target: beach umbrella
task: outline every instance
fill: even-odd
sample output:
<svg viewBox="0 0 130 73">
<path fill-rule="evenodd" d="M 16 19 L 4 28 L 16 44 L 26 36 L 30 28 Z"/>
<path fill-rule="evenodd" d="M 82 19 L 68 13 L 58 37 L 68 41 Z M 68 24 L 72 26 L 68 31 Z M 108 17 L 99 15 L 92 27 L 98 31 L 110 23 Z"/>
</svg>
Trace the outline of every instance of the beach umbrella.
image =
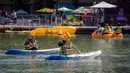
<svg viewBox="0 0 130 73">
<path fill-rule="evenodd" d="M 64 11 L 62 12 L 68 11 L 72 11 L 74 10 L 64 7 L 60 8 L 59 7 L 58 11 Z"/>
<path fill-rule="evenodd" d="M 19 10 L 15 12 L 17 13 L 15 14 L 27 14 L 29 13 L 23 10 Z"/>
<path fill-rule="evenodd" d="M 36 11 L 38 12 L 42 12 L 51 13 L 55 11 L 55 10 L 48 8 L 43 8 L 39 10 Z"/>
<path fill-rule="evenodd" d="M 116 8 L 117 6 L 103 1 L 95 5 L 91 6 L 91 8 Z"/>
<path fill-rule="evenodd" d="M 73 13 L 85 13 L 86 10 L 88 10 L 84 7 L 79 7 L 79 8 L 73 11 Z"/>
<path fill-rule="evenodd" d="M 64 7 L 62 7 L 58 9 L 58 11 L 62 11 L 63 13 L 64 15 L 65 13 L 66 12 L 72 11 L 74 10 Z M 63 18 L 62 16 L 61 19 L 61 23 L 62 25 Z"/>
</svg>

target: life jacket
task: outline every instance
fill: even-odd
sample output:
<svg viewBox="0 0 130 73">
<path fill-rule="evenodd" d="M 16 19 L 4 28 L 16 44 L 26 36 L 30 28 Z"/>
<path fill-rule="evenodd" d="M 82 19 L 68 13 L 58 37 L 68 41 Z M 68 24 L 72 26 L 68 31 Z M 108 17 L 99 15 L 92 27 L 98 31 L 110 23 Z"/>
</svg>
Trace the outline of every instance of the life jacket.
<svg viewBox="0 0 130 73">
<path fill-rule="evenodd" d="M 64 45 L 60 47 L 60 54 L 63 54 L 61 55 L 66 54 L 67 54 L 67 47 Z"/>
<path fill-rule="evenodd" d="M 110 26 L 105 26 L 105 30 L 109 31 L 111 29 Z"/>
<path fill-rule="evenodd" d="M 117 31 L 121 31 L 122 30 L 122 26 L 117 26 Z"/>
</svg>

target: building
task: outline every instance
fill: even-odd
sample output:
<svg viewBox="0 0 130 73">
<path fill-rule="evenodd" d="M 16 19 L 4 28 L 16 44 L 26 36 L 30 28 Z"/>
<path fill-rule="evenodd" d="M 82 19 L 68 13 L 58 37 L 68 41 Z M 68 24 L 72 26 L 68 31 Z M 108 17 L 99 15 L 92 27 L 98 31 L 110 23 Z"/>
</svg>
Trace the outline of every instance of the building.
<svg viewBox="0 0 130 73">
<path fill-rule="evenodd" d="M 130 0 L 59 0 L 59 3 L 62 4 L 69 4 L 67 3 L 72 4 L 76 4 L 77 7 L 84 6 L 84 7 L 88 7 L 99 2 L 103 1 L 111 3 L 123 2 L 128 1 Z"/>
<path fill-rule="evenodd" d="M 128 21 L 130 18 L 130 11 L 129 7 L 125 7 L 128 6 L 129 6 L 130 2 L 130 0 L 0 0 L 0 9 L 6 10 L 7 11 L 12 12 L 12 10 L 17 10 L 21 9 L 27 11 L 27 12 L 32 14 L 36 13 L 36 10 L 38 10 L 42 8 L 48 7 L 49 8 L 56 8 L 57 4 L 56 4 L 58 1 L 58 7 L 62 7 L 63 6 L 67 7 L 68 5 L 68 8 L 74 9 L 78 7 L 85 6 L 83 7 L 88 7 L 92 6 L 92 5 L 102 1 L 105 1 L 110 3 L 118 5 L 117 6 L 117 8 L 115 9 L 107 9 L 106 12 L 108 15 L 106 15 L 107 20 L 108 19 L 111 19 L 111 17 L 118 18 L 117 15 L 118 17 L 120 9 L 123 9 L 123 15 L 126 16 L 126 20 L 122 21 L 126 23 L 126 24 L 130 24 L 130 21 Z M 111 14 L 115 14 L 115 16 L 110 16 Z M 112 22 L 110 21 L 108 20 L 108 22 Z"/>
<path fill-rule="evenodd" d="M 56 4 L 56 1 L 58 1 L 59 4 L 65 4 L 63 5 L 67 4 L 71 4 L 75 6 L 76 8 L 81 6 L 88 7 L 94 4 L 95 3 L 102 2 L 100 1 L 105 1 L 111 3 L 126 2 L 130 2 L 130 0 L 2 0 L 0 2 L 0 9 L 3 9 L 9 11 L 22 9 L 26 11 L 31 13 L 35 13 L 36 10 L 46 7 L 53 8 L 55 8 Z"/>
<path fill-rule="evenodd" d="M 3 10 L 12 11 L 13 5 L 13 1 L 11 0 L 1 0 L 0 3 L 0 10 L 3 9 Z"/>
<path fill-rule="evenodd" d="M 21 9 L 26 11 L 30 13 L 36 13 L 36 9 L 37 10 L 45 7 L 54 8 L 55 1 L 53 0 L 1 0 L 0 3 L 0 11 L 2 9 L 7 11 L 12 12 L 12 10 L 17 10 Z"/>
</svg>

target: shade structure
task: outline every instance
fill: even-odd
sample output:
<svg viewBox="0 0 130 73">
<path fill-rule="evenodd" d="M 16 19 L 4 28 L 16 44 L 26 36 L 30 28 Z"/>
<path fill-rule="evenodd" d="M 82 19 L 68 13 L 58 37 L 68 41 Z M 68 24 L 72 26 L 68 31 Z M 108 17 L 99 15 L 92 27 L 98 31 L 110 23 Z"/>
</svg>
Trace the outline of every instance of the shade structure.
<svg viewBox="0 0 130 73">
<path fill-rule="evenodd" d="M 62 7 L 57 10 L 59 11 L 64 11 L 62 12 L 68 11 L 72 11 L 74 10 L 64 7 Z"/>
<path fill-rule="evenodd" d="M 91 6 L 91 8 L 116 8 L 117 6 L 103 1 L 95 5 Z"/>
<path fill-rule="evenodd" d="M 85 13 L 86 10 L 88 10 L 84 7 L 79 7 L 79 8 L 73 11 L 73 13 Z"/>
<path fill-rule="evenodd" d="M 19 10 L 15 12 L 17 13 L 15 14 L 27 14 L 29 13 L 23 10 Z"/>
<path fill-rule="evenodd" d="M 44 12 L 51 13 L 55 11 L 55 10 L 48 8 L 43 8 L 39 10 L 36 11 L 39 12 Z"/>
</svg>

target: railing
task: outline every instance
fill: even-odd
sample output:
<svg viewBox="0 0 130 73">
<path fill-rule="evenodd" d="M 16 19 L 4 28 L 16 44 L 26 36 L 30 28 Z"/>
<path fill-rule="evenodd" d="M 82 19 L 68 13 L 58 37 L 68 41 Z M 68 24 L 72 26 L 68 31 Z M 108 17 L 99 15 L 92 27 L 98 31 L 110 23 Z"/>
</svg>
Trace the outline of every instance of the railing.
<svg viewBox="0 0 130 73">
<path fill-rule="evenodd" d="M 18 25 L 24 25 L 22 26 L 27 25 L 29 25 L 30 22 L 32 25 L 38 26 L 43 25 L 41 26 L 56 25 L 62 25 L 64 21 L 68 21 L 66 19 L 62 18 L 62 17 L 61 15 L 57 15 L 57 18 L 56 16 L 52 16 L 49 14 L 41 14 L 37 15 L 18 15 L 15 23 L 13 22 L 15 21 L 10 18 L 8 18 L 0 17 L 0 25 L 15 25 L 13 24 Z M 110 14 L 112 15 L 107 15 L 105 18 L 107 23 L 108 23 L 113 26 L 116 26 L 118 22 L 119 23 L 120 23 L 124 26 L 130 26 L 130 21 L 127 21 L 130 19 L 130 15 L 121 16 L 115 15 Z M 84 21 L 84 26 L 97 26 L 99 22 L 103 22 L 104 20 L 101 16 L 97 15 L 88 15 L 86 19 Z"/>
<path fill-rule="evenodd" d="M 62 19 L 60 15 L 56 16 L 58 17 L 56 19 L 55 17 L 50 15 L 51 14 L 40 14 L 38 15 L 18 15 L 16 21 L 16 23 L 13 22 L 15 21 L 11 18 L 6 18 L 8 17 L 4 18 L 6 17 L 0 17 L 0 25 L 15 25 L 13 24 L 18 25 L 29 25 L 30 22 L 32 25 L 40 26 L 38 25 L 44 25 L 42 26 L 47 25 L 55 24 L 56 25 L 61 24 L 62 20 L 61 22 Z"/>
<path fill-rule="evenodd" d="M 113 25 L 111 26 L 116 26 L 118 24 L 116 23 L 121 23 L 121 25 L 126 26 L 130 26 L 130 20 L 129 22 L 130 18 L 130 15 L 121 15 L 111 14 L 106 16 L 107 22 L 109 22 L 109 24 Z"/>
</svg>

